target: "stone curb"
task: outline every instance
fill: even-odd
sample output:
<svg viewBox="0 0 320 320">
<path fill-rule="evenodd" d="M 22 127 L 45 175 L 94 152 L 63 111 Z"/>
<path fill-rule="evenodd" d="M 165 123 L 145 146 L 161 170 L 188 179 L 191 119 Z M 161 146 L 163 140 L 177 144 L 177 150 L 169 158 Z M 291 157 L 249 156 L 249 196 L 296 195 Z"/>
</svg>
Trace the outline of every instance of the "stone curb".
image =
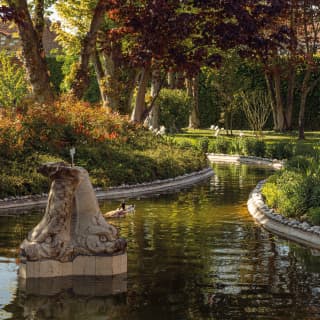
<svg viewBox="0 0 320 320">
<path fill-rule="evenodd" d="M 236 155 L 220 154 L 208 153 L 207 157 L 210 162 L 215 162 L 236 163 L 244 163 L 262 165 L 266 165 L 274 168 L 275 169 L 279 169 L 283 167 L 284 162 L 276 159 L 272 159 L 259 157 L 251 156 Z"/>
<path fill-rule="evenodd" d="M 257 222 L 263 226 L 267 230 L 284 238 L 286 238 L 315 249 L 320 249 L 320 226 L 313 226 L 305 222 L 302 223 L 296 220 L 288 219 L 272 210 L 265 203 L 261 191 L 265 180 L 259 182 L 255 188 L 250 194 L 247 204 L 249 212 Z"/>
<path fill-rule="evenodd" d="M 296 220 L 288 219 L 271 209 L 265 204 L 261 191 L 262 187 L 265 182 L 265 180 L 259 182 L 255 188 L 250 194 L 247 204 L 249 213 L 252 215 L 255 220 L 267 230 L 284 238 L 286 238 L 315 249 L 320 249 L 320 226 L 312 226 L 306 222 L 302 223 Z M 244 163 L 270 166 L 275 169 L 282 169 L 284 162 L 275 159 L 261 158 L 257 157 L 236 155 L 216 154 L 207 154 L 209 161 L 214 162 L 237 163 Z"/>
<path fill-rule="evenodd" d="M 106 191 L 99 188 L 95 189 L 97 198 L 103 200 L 127 198 L 139 196 L 145 196 L 160 193 L 166 193 L 181 188 L 188 187 L 205 180 L 211 177 L 214 173 L 211 167 L 208 167 L 202 170 L 174 178 L 162 180 L 157 180 L 152 182 L 133 185 L 124 185 L 117 187 L 112 187 Z M 43 194 L 39 195 L 16 197 L 11 197 L 3 199 L 0 199 L 0 213 L 2 214 L 6 211 L 12 211 L 25 210 L 33 208 L 44 208 L 47 203 L 47 198 L 48 194 Z"/>
</svg>

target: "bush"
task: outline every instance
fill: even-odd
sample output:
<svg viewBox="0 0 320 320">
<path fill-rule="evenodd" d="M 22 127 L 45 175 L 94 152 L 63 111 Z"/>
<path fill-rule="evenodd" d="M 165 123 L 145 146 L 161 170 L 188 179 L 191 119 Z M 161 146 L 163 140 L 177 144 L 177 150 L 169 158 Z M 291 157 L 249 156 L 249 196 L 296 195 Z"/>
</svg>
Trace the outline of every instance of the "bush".
<svg viewBox="0 0 320 320">
<path fill-rule="evenodd" d="M 308 203 L 308 207 L 320 207 L 320 178 L 317 174 L 317 176 L 312 175 L 308 177 L 309 191 Z"/>
<path fill-rule="evenodd" d="M 263 186 L 262 193 L 266 200 L 267 205 L 270 207 L 274 208 L 278 208 L 278 203 L 279 195 L 278 188 L 277 184 L 278 174 L 274 174 L 268 178 L 266 183 Z"/>
<path fill-rule="evenodd" d="M 183 149 L 191 149 L 196 147 L 191 143 L 193 142 L 183 140 L 179 142 L 178 141 L 178 145 Z"/>
<path fill-rule="evenodd" d="M 205 138 L 201 138 L 198 143 L 198 146 L 201 152 L 202 151 L 203 153 L 207 153 L 208 151 L 209 144 L 209 140 L 206 136 Z"/>
<path fill-rule="evenodd" d="M 68 97 L 64 97 L 55 103 L 45 107 L 38 105 L 30 105 L 18 115 L 16 119 L 4 115 L 0 123 L 0 196 L 29 194 L 42 192 L 47 190 L 47 179 L 37 173 L 36 169 L 42 162 L 55 161 L 63 161 L 70 162 L 69 150 L 72 145 L 76 148 L 75 163 L 86 168 L 89 172 L 94 184 L 105 188 L 112 185 L 130 184 L 168 178 L 202 169 L 208 165 L 205 155 L 197 147 L 185 148 L 178 145 L 173 140 L 167 137 L 157 136 L 141 127 L 129 123 L 127 118 L 116 114 L 106 114 L 105 109 L 97 106 L 92 106 L 85 102 L 77 101 Z"/>
<path fill-rule="evenodd" d="M 160 125 L 164 125 L 170 132 L 175 132 L 180 129 L 188 125 L 188 121 L 190 109 L 190 105 L 191 101 L 187 94 L 184 90 L 172 89 L 162 89 L 158 98 L 157 102 L 160 107 L 160 115 L 159 119 Z"/>
<path fill-rule="evenodd" d="M 306 173 L 308 169 L 309 167 L 310 169 L 311 163 L 310 158 L 308 158 L 300 155 L 295 157 L 294 157 L 286 162 L 285 165 L 286 169 L 291 170 L 298 171 Z"/>
<path fill-rule="evenodd" d="M 291 143 L 281 142 L 277 143 L 275 143 L 273 144 L 267 145 L 266 151 L 266 155 L 268 158 L 277 159 L 288 159 L 292 157 L 293 153 L 293 148 Z"/>
<path fill-rule="evenodd" d="M 49 186 L 49 182 L 48 178 L 44 176 L 37 172 L 37 168 L 43 163 L 48 162 L 59 162 L 63 159 L 47 155 L 35 153 L 22 160 L 20 158 L 19 160 L 10 162 L 7 160 L 0 159 L 1 161 L 0 176 L 0 197 L 14 196 L 23 195 L 36 194 L 48 191 Z"/>
<path fill-rule="evenodd" d="M 307 215 L 308 219 L 314 224 L 316 225 L 320 225 L 320 207 L 313 207 L 308 210 Z"/>
<path fill-rule="evenodd" d="M 236 154 L 241 155 L 239 154 L 244 154 L 244 139 L 242 138 L 238 138 L 238 137 L 236 138 L 231 140 L 230 144 L 230 148 L 229 152 L 232 154 Z"/>
<path fill-rule="evenodd" d="M 231 149 L 231 142 L 228 140 L 222 137 L 218 137 L 215 139 L 210 141 L 208 147 L 208 152 L 212 153 L 216 153 L 227 154 Z"/>
<path fill-rule="evenodd" d="M 252 156 L 263 157 L 265 156 L 266 146 L 265 142 L 262 140 L 255 139 L 245 138 L 243 144 L 243 154 Z"/>
<path fill-rule="evenodd" d="M 293 217 L 297 218 L 306 211 L 308 206 L 307 202 L 308 192 L 308 183 L 303 174 L 295 172 L 289 171 L 284 171 L 280 174 L 275 176 L 264 185 L 263 190 L 263 194 L 266 198 L 267 204 L 274 208 L 279 210 L 282 214 L 288 217 Z"/>
<path fill-rule="evenodd" d="M 20 104 L 22 98 L 26 95 L 28 91 L 28 87 L 24 68 L 21 66 L 21 62 L 13 55 L 8 53 L 4 51 L 0 51 L 0 75 L 1 73 L 0 82 L 0 107 L 4 107 L 8 110 L 12 111 L 13 108 Z"/>
<path fill-rule="evenodd" d="M 310 157 L 316 156 L 316 152 L 317 153 L 314 147 L 311 145 L 300 142 L 299 142 L 295 144 L 292 149 L 293 149 L 292 151 L 295 156 L 301 155 L 302 156 L 312 156 Z"/>
</svg>

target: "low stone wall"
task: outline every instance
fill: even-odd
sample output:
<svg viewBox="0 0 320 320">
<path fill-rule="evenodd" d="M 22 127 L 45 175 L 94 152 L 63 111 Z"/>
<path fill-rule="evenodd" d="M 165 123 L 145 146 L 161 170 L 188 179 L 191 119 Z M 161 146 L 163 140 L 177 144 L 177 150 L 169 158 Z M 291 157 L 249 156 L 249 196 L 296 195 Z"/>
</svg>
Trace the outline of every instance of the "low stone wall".
<svg viewBox="0 0 320 320">
<path fill-rule="evenodd" d="M 256 221 L 269 231 L 280 236 L 297 242 L 310 247 L 320 250 L 320 226 L 312 226 L 306 222 L 302 223 L 296 220 L 288 219 L 272 210 L 265 203 L 261 191 L 262 187 L 265 182 L 265 180 L 258 183 L 254 190 L 253 190 L 249 196 L 249 199 L 247 203 L 249 212 L 253 217 Z"/>
<path fill-rule="evenodd" d="M 161 193 L 164 193 L 182 188 L 188 187 L 201 182 L 209 178 L 214 174 L 212 168 L 208 167 L 200 171 L 169 179 L 161 180 L 157 180 L 152 182 L 133 185 L 124 185 L 117 187 L 110 188 L 105 191 L 100 189 L 96 189 L 96 195 L 99 200 L 120 199 L 140 196 L 144 196 Z M 0 199 L 0 214 L 9 214 L 15 211 L 22 211 L 34 208 L 44 208 L 47 203 L 48 194 L 41 194 L 43 195 L 15 197 L 11 197 L 4 199 Z"/>
<path fill-rule="evenodd" d="M 283 167 L 283 161 L 280 161 L 276 159 L 273 160 L 268 158 L 264 158 L 252 156 L 234 155 L 209 153 L 207 156 L 210 162 L 214 162 L 233 163 L 243 163 L 260 165 L 264 165 L 272 167 L 275 169 L 279 169 Z"/>
<path fill-rule="evenodd" d="M 265 204 L 261 191 L 263 185 L 266 180 L 259 182 L 255 189 L 251 192 L 247 203 L 249 212 L 257 222 L 269 231 L 280 236 L 294 241 L 312 248 L 319 249 L 320 251 L 320 226 L 312 226 L 306 222 L 300 223 L 298 220 L 288 219 L 271 209 Z M 212 162 L 237 163 L 244 163 L 269 166 L 275 169 L 281 169 L 283 166 L 283 161 L 269 159 L 249 156 L 217 154 L 208 154 L 208 159 Z"/>
</svg>

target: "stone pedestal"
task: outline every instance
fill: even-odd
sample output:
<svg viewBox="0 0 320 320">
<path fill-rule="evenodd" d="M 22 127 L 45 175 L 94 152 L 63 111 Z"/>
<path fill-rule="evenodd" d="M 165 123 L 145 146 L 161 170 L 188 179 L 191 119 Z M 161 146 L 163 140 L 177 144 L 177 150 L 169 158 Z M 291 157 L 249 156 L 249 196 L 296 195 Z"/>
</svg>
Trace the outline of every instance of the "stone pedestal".
<svg viewBox="0 0 320 320">
<path fill-rule="evenodd" d="M 19 270 L 19 277 L 24 278 L 46 278 L 74 276 L 112 276 L 122 274 L 127 272 L 127 253 L 111 256 L 78 256 L 71 262 L 62 262 L 55 260 L 27 261 L 24 263 L 20 263 Z"/>
</svg>

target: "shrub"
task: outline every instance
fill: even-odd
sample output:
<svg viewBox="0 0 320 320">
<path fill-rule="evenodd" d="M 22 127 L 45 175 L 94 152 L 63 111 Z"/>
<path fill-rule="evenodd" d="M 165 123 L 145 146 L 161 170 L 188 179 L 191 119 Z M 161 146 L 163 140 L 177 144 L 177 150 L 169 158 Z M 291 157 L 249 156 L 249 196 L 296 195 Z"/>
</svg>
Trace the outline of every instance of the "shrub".
<svg viewBox="0 0 320 320">
<path fill-rule="evenodd" d="M 288 217 L 298 217 L 305 212 L 307 208 L 308 184 L 306 180 L 304 175 L 300 173 L 289 171 L 283 171 L 279 176 L 275 176 L 276 181 L 267 182 L 263 188 L 263 194 L 267 200 L 267 204 L 277 209 L 284 215 Z"/>
<path fill-rule="evenodd" d="M 293 148 L 291 143 L 281 142 L 277 143 L 275 143 L 273 144 L 267 145 L 266 152 L 266 156 L 273 159 L 288 159 L 292 157 L 293 153 Z"/>
<path fill-rule="evenodd" d="M 203 153 L 207 153 L 208 151 L 209 143 L 209 139 L 206 137 L 202 138 L 201 138 L 198 143 L 198 146 L 201 152 L 202 151 Z"/>
<path fill-rule="evenodd" d="M 264 196 L 266 200 L 267 205 L 270 207 L 274 208 L 278 208 L 278 204 L 279 194 L 278 190 L 277 181 L 278 175 L 277 174 L 270 176 L 267 180 L 267 181 L 263 186 L 262 193 Z"/>
<path fill-rule="evenodd" d="M 49 183 L 48 179 L 39 173 L 38 174 L 37 169 L 42 163 L 49 162 L 55 162 L 62 161 L 62 159 L 48 155 L 34 153 L 23 159 L 23 162 L 20 158 L 19 161 L 10 161 L 1 159 L 0 178 L 0 195 L 1 197 L 22 195 L 35 194 L 44 192 L 48 192 Z"/>
<path fill-rule="evenodd" d="M 244 154 L 247 155 L 255 156 L 260 157 L 264 157 L 265 155 L 266 146 L 264 141 L 262 140 L 255 139 L 245 138 L 243 144 L 244 144 L 243 149 Z"/>
<path fill-rule="evenodd" d="M 10 54 L 4 51 L 0 51 L 0 75 L 1 73 L 0 82 L 0 106 L 11 110 L 18 105 L 19 105 L 22 99 L 28 92 L 28 87 L 24 70 L 17 58 Z"/>
<path fill-rule="evenodd" d="M 188 122 L 190 107 L 190 99 L 187 94 L 184 90 L 172 89 L 162 89 L 158 98 L 157 102 L 160 107 L 160 120 L 159 118 L 160 125 L 164 125 L 170 132 L 175 132 L 180 129 L 187 126 Z"/>
<path fill-rule="evenodd" d="M 298 155 L 307 156 L 312 156 L 312 157 L 316 155 L 316 152 L 315 148 L 311 145 L 300 142 L 299 142 L 295 144 L 292 149 L 293 153 L 296 157 Z"/>
<path fill-rule="evenodd" d="M 308 198 L 308 207 L 320 207 L 320 178 L 317 174 L 317 176 L 315 176 L 312 175 L 308 177 L 309 192 L 308 193 L 309 197 Z"/>
<path fill-rule="evenodd" d="M 234 138 L 236 139 L 232 139 L 230 143 L 230 153 L 232 154 L 236 154 L 243 155 L 245 147 L 244 148 L 245 143 L 245 139 L 241 138 Z"/>
<path fill-rule="evenodd" d="M 214 153 L 218 153 L 227 154 L 231 148 L 231 144 L 230 141 L 222 137 L 218 137 L 215 139 L 210 141 L 208 147 L 208 152 Z"/>
<path fill-rule="evenodd" d="M 125 183 L 129 184 L 167 178 L 202 169 L 207 165 L 206 156 L 195 146 L 188 148 L 177 145 L 173 139 L 168 137 L 157 136 L 140 126 L 130 124 L 127 118 L 118 114 L 107 114 L 104 108 L 92 106 L 85 102 L 77 101 L 69 97 L 62 97 L 59 101 L 45 107 L 38 105 L 29 105 L 25 110 L 21 110 L 16 119 L 4 115 L 0 122 L 0 196 L 36 193 L 47 190 L 47 180 L 37 173 L 36 169 L 42 162 L 55 161 L 65 161 L 70 162 L 69 150 L 71 146 L 76 146 L 75 163 L 86 168 L 89 172 L 94 184 L 104 187 Z"/>
<path fill-rule="evenodd" d="M 308 218 L 311 222 L 312 223 L 316 225 L 320 225 L 320 207 L 313 207 L 308 210 L 307 215 Z"/>
<path fill-rule="evenodd" d="M 194 144 L 193 146 L 192 142 L 183 140 L 180 142 L 178 142 L 178 145 L 183 149 L 187 149 L 194 148 Z"/>
<path fill-rule="evenodd" d="M 287 161 L 285 165 L 286 169 L 291 170 L 300 171 L 305 173 L 306 172 L 308 168 L 310 168 L 311 163 L 309 158 L 300 155 L 295 157 Z"/>
</svg>

